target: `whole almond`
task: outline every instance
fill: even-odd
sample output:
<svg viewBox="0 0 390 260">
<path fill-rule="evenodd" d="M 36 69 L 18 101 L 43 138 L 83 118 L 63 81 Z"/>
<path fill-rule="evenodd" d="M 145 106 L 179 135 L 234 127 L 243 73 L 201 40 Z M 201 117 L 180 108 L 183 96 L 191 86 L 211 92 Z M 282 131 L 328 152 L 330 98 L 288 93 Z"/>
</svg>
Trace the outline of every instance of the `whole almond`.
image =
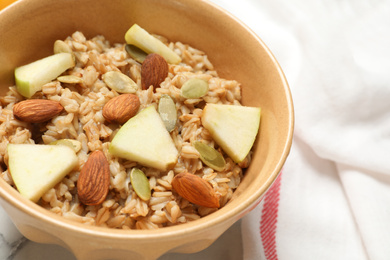
<svg viewBox="0 0 390 260">
<path fill-rule="evenodd" d="M 211 185 L 207 181 L 196 175 L 191 174 L 187 172 L 183 172 L 175 176 L 172 181 L 172 186 L 175 191 L 181 196 L 186 199 L 190 202 L 200 206 L 208 207 L 213 208 L 218 208 L 220 207 L 218 195 L 215 192 Z"/>
<path fill-rule="evenodd" d="M 51 100 L 39 99 L 30 99 L 26 100 L 16 103 L 13 107 L 13 112 L 15 117 L 20 120 L 31 123 L 41 123 L 49 120 L 61 113 L 65 109 L 59 102 Z"/>
<path fill-rule="evenodd" d="M 129 120 L 132 117 L 137 114 L 140 106 L 140 101 L 138 96 L 134 94 L 123 94 L 109 100 L 105 105 L 102 112 L 104 117 L 108 122 L 112 123 L 116 123 L 123 124 Z"/>
<path fill-rule="evenodd" d="M 110 183 L 110 173 L 109 164 L 103 152 L 98 150 L 96 150 L 90 154 L 88 159 L 82 168 L 77 182 L 77 187 L 78 197 L 81 203 L 88 205 L 97 205 L 103 202 L 108 194 Z"/>
<path fill-rule="evenodd" d="M 168 75 L 169 69 L 168 64 L 164 58 L 158 54 L 154 53 L 148 55 L 147 56 L 143 62 L 141 68 L 141 79 L 142 89 L 147 89 L 152 85 L 154 88 L 154 90 L 159 87 L 160 87 L 160 83 L 163 82 Z"/>
</svg>

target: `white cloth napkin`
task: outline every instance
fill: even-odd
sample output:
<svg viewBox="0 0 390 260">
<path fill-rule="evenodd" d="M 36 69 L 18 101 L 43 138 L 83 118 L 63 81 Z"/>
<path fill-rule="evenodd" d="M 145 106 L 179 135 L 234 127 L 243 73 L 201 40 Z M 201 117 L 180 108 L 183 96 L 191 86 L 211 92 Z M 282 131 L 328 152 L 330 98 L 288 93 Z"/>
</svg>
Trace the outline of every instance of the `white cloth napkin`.
<svg viewBox="0 0 390 260">
<path fill-rule="evenodd" d="M 381 260 L 390 259 L 390 1 L 382 0 L 337 0 L 319 1 L 297 0 L 248 0 L 227 2 L 215 0 L 217 4 L 234 14 L 256 32 L 271 49 L 284 70 L 292 91 L 295 106 L 296 124 L 293 146 L 280 178 L 269 191 L 261 204 L 242 220 L 244 259 L 290 260 L 321 259 Z"/>
</svg>

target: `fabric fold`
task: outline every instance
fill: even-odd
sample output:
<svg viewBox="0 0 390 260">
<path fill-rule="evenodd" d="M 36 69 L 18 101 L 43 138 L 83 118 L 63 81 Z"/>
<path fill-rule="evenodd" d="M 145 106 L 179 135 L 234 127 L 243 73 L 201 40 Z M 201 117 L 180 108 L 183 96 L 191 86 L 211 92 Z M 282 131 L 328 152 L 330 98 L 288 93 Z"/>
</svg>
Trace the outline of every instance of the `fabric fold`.
<svg viewBox="0 0 390 260">
<path fill-rule="evenodd" d="M 374 172 L 364 171 L 355 167 L 339 164 L 337 167 L 339 172 L 341 181 L 345 190 L 345 192 L 356 220 L 365 248 L 370 259 L 379 260 L 387 260 L 390 256 L 390 248 L 388 244 L 390 240 L 390 191 L 390 176 L 388 175 Z"/>
<path fill-rule="evenodd" d="M 356 1 L 331 1 L 277 0 L 272 2 L 247 0 L 244 6 L 251 7 L 250 11 L 241 10 L 232 3 L 224 5 L 259 35 L 270 48 L 284 71 L 291 89 L 295 108 L 295 130 L 293 147 L 284 167 L 280 183 L 278 209 L 265 214 L 266 197 L 272 194 L 271 188 L 263 202 L 242 221 L 242 234 L 244 243 L 244 259 L 279 259 L 283 260 L 320 259 L 382 260 L 390 258 L 390 252 L 387 243 L 390 239 L 390 199 L 390 164 L 388 158 L 390 147 L 390 40 L 390 2 L 385 0 L 375 1 L 360 0 Z M 275 253 L 269 253 L 269 236 L 261 235 L 261 225 L 265 218 L 274 220 L 276 230 L 272 240 L 275 244 Z"/>
</svg>

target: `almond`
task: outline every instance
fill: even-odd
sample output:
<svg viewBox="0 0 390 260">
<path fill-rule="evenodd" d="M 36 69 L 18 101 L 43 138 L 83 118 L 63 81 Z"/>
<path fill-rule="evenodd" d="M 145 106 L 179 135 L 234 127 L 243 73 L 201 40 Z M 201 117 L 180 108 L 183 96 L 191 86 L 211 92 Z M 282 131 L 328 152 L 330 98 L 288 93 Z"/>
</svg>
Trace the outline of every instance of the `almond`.
<svg viewBox="0 0 390 260">
<path fill-rule="evenodd" d="M 50 100 L 40 99 L 29 99 L 31 100 L 26 100 L 16 103 L 13 108 L 14 117 L 20 120 L 31 123 L 41 123 L 49 120 L 61 113 L 65 109 L 59 102 Z"/>
<path fill-rule="evenodd" d="M 112 123 L 116 123 L 123 124 L 129 120 L 132 117 L 137 114 L 140 106 L 140 101 L 138 96 L 134 94 L 122 94 L 108 101 L 103 108 L 102 112 L 104 117 L 108 122 Z"/>
<path fill-rule="evenodd" d="M 172 187 L 179 195 L 188 200 L 188 201 L 197 205 L 212 208 L 218 208 L 220 207 L 218 195 L 215 192 L 210 183 L 200 177 L 196 175 L 191 174 L 187 172 L 183 172 L 175 176 L 172 182 Z"/>
<path fill-rule="evenodd" d="M 82 168 L 77 182 L 77 187 L 78 197 L 81 203 L 88 205 L 97 205 L 103 202 L 108 194 L 110 183 L 110 173 L 109 164 L 103 152 L 98 150 L 91 153 L 87 161 Z"/>
<path fill-rule="evenodd" d="M 163 82 L 168 75 L 169 69 L 168 64 L 164 58 L 158 54 L 154 53 L 148 55 L 145 59 L 142 64 L 141 71 L 141 77 L 142 89 L 147 89 L 152 85 L 155 89 L 159 87 L 160 87 L 160 83 Z"/>
</svg>

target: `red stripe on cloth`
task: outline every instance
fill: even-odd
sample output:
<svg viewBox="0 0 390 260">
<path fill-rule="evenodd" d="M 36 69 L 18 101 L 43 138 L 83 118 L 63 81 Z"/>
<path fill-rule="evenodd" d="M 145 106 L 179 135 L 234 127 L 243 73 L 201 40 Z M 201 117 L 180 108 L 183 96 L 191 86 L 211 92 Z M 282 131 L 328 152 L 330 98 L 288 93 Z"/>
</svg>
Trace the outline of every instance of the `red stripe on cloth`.
<svg viewBox="0 0 390 260">
<path fill-rule="evenodd" d="M 281 173 L 276 180 L 272 185 L 265 195 L 260 224 L 260 234 L 265 254 L 266 260 L 278 260 L 277 252 L 276 247 L 276 233 L 279 203 L 280 195 L 281 177 Z"/>
</svg>

